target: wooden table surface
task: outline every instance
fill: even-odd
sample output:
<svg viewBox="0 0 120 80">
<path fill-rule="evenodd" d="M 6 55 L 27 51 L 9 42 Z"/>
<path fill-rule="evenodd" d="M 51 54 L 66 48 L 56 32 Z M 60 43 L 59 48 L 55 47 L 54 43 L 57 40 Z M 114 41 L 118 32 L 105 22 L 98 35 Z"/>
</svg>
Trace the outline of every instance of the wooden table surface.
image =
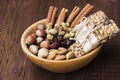
<svg viewBox="0 0 120 80">
<path fill-rule="evenodd" d="M 104 45 L 101 51 L 97 57 L 89 64 L 83 68 L 79 70 L 69 73 L 59 74 L 50 72 L 43 69 L 37 66 L 30 61 L 24 54 L 21 48 L 20 42 L 21 36 L 24 31 L 28 26 L 37 21 L 41 19 L 46 18 L 49 6 L 52 5 L 58 7 L 60 12 L 63 7 L 67 8 L 71 11 L 74 6 L 76 5 L 82 7 L 89 2 L 90 3 L 94 5 L 96 7 L 89 13 L 91 14 L 96 11 L 101 10 L 103 11 L 111 18 L 116 22 L 119 27 L 120 25 L 120 0 L 0 0 L 0 80 L 120 80 L 120 34 L 110 40 L 106 43 Z"/>
</svg>

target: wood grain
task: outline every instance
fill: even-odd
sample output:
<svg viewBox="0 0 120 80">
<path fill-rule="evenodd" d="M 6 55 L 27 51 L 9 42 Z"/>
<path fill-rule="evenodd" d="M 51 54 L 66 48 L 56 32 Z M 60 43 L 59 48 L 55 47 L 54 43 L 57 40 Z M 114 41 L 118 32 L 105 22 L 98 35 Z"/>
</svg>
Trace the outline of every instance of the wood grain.
<svg viewBox="0 0 120 80">
<path fill-rule="evenodd" d="M 93 0 L 0 0 L 0 80 L 119 80 L 120 78 L 120 33 L 115 37 L 104 44 L 104 46 L 99 54 L 94 61 L 89 64 L 85 67 L 77 71 L 69 73 L 64 74 L 60 74 L 52 73 L 43 69 L 42 69 L 35 65 L 30 61 L 29 61 L 23 53 L 21 49 L 20 43 L 20 39 L 23 32 L 28 26 L 37 21 L 41 19 L 46 18 L 48 9 L 51 5 L 58 7 L 59 11 L 64 7 L 69 9 L 70 11 L 75 5 L 77 6 L 84 7 L 84 6 L 87 2 L 91 3 L 95 6 L 94 10 L 92 10 L 90 14 L 91 14 L 96 11 L 101 10 L 103 11 L 111 18 L 120 26 L 120 0 L 97 0 L 99 1 Z"/>
</svg>

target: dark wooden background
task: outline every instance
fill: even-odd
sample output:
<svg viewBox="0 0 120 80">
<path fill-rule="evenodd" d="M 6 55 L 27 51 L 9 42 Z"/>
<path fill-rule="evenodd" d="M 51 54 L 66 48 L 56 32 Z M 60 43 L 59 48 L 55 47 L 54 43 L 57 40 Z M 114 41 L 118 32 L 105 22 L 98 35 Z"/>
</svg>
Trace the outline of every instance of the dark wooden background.
<svg viewBox="0 0 120 80">
<path fill-rule="evenodd" d="M 120 80 L 120 34 L 110 40 L 106 43 L 104 45 L 101 51 L 97 57 L 89 64 L 83 68 L 79 70 L 70 73 L 58 74 L 47 71 L 37 66 L 27 59 L 23 52 L 21 48 L 20 42 L 21 36 L 24 31 L 28 26 L 37 21 L 41 19 L 46 18 L 48 9 L 50 5 L 52 5 L 58 7 L 60 12 L 62 7 L 69 8 L 70 12 L 75 5 L 82 7 L 89 2 L 90 3 L 92 3 L 96 7 L 91 11 L 90 15 L 91 14 L 96 11 L 101 10 L 103 11 L 111 18 L 116 22 L 119 27 L 120 25 L 120 0 L 0 0 L 0 80 Z"/>
</svg>

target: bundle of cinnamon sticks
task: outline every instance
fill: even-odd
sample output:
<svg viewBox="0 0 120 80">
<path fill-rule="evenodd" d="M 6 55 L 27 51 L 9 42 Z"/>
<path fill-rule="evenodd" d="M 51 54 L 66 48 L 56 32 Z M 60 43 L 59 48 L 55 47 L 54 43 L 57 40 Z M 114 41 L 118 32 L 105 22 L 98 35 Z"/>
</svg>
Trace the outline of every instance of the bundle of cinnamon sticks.
<svg viewBox="0 0 120 80">
<path fill-rule="evenodd" d="M 63 7 L 59 15 L 58 14 L 58 18 L 57 15 L 58 8 L 56 7 L 50 6 L 49 9 L 47 17 L 46 24 L 47 26 L 49 24 L 54 25 L 54 24 L 58 26 L 61 25 L 62 21 L 63 22 L 70 24 L 70 27 L 73 27 L 80 22 L 80 20 L 90 12 L 94 7 L 94 6 L 88 3 L 89 4 L 86 4 L 84 8 L 81 10 L 81 8 L 77 6 L 74 7 L 67 19 L 66 18 L 68 11 L 68 9 L 64 8 Z M 55 18 L 57 17 L 57 19 Z"/>
</svg>

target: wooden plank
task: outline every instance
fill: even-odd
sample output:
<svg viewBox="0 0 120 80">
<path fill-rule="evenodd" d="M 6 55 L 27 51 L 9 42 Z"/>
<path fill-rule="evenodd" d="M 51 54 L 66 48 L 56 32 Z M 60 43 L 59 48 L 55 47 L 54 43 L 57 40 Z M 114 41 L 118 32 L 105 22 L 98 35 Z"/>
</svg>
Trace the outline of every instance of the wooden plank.
<svg viewBox="0 0 120 80">
<path fill-rule="evenodd" d="M 37 21 L 41 19 L 46 18 L 48 9 L 50 5 L 57 6 L 59 10 L 60 11 L 62 7 L 68 8 L 70 11 L 76 5 L 82 7 L 87 3 L 87 0 L 0 0 L 0 80 L 75 80 L 102 80 L 119 80 L 120 78 L 120 38 L 119 34 L 111 40 L 106 43 L 105 44 L 102 50 L 95 60 L 89 64 L 85 67 L 77 71 L 69 73 L 61 74 L 52 73 L 43 69 L 40 68 L 27 59 L 25 55 L 23 53 L 20 44 L 20 39 L 23 32 L 28 26 Z M 94 9 L 90 14 L 96 11 L 101 10 L 102 10 L 111 18 L 120 26 L 120 4 L 119 6 L 120 1 L 118 0 L 99 0 L 97 1 L 93 0 L 89 0 L 89 2 L 95 5 Z"/>
</svg>

